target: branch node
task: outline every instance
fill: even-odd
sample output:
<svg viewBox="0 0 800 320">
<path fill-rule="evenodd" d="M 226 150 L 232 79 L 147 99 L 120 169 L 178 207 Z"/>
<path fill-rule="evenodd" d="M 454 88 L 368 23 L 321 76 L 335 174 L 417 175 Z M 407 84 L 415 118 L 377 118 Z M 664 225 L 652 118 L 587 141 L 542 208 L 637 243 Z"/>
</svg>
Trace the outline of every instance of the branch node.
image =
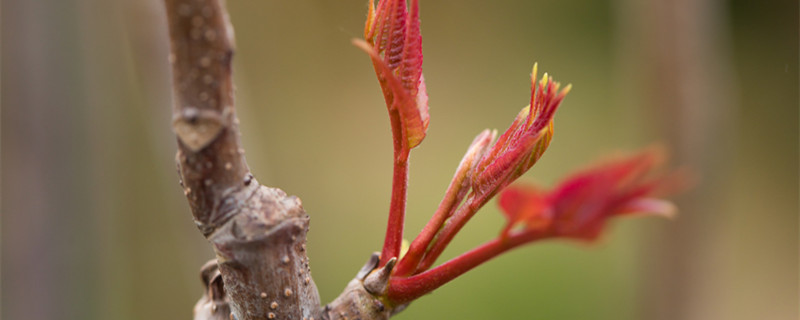
<svg viewBox="0 0 800 320">
<path fill-rule="evenodd" d="M 363 281 L 366 277 L 368 275 L 376 268 L 379 262 L 380 258 L 380 252 L 374 252 L 369 259 L 356 275 L 356 279 Z"/>
<path fill-rule="evenodd" d="M 386 292 L 387 287 L 388 289 L 388 284 L 391 273 L 397 261 L 397 257 L 393 257 L 388 261 L 384 267 L 375 270 L 365 277 L 364 281 L 364 288 L 370 293 L 377 296 L 383 296 Z"/>
</svg>

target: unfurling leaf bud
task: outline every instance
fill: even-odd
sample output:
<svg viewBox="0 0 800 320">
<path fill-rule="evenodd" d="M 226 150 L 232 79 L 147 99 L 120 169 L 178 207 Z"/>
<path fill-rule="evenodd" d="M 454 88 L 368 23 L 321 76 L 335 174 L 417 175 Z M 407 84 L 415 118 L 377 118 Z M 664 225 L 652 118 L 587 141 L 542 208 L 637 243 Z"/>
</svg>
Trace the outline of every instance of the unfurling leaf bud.
<svg viewBox="0 0 800 320">
<path fill-rule="evenodd" d="M 425 81 L 422 71 L 423 56 L 420 29 L 418 0 L 412 0 L 409 9 L 405 0 L 385 0 L 379 2 L 377 9 L 371 0 L 365 28 L 365 41 L 355 39 L 353 43 L 370 55 L 381 86 L 393 126 L 398 126 L 394 139 L 405 151 L 418 146 L 425 137 L 429 121 L 428 102 Z"/>
<path fill-rule="evenodd" d="M 531 104 L 523 108 L 509 127 L 480 161 L 476 168 L 476 172 L 472 179 L 473 187 L 476 193 L 488 199 L 527 171 L 537 162 L 549 145 L 553 134 L 553 115 L 572 86 L 568 86 L 559 92 L 560 83 L 554 82 L 545 74 L 541 81 L 537 82 L 537 65 L 534 65 L 531 78 L 532 83 Z"/>
</svg>

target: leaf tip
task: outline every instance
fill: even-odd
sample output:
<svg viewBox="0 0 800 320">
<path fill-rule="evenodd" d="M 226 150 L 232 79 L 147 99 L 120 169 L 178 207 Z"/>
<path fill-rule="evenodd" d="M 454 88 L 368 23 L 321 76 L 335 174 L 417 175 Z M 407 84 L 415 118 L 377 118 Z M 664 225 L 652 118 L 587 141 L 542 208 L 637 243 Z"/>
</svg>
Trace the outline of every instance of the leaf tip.
<svg viewBox="0 0 800 320">
<path fill-rule="evenodd" d="M 572 88 L 572 83 L 568 84 L 562 89 L 561 95 L 565 95 L 569 93 L 570 92 Z"/>
</svg>

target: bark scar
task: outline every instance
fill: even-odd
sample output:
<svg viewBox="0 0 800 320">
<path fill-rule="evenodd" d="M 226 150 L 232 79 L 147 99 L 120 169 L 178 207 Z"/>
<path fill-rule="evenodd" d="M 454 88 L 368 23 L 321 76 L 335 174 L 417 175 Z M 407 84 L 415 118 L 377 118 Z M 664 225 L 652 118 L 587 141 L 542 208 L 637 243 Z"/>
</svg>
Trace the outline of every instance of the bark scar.
<svg viewBox="0 0 800 320">
<path fill-rule="evenodd" d="M 226 116 L 215 110 L 204 109 L 202 110 L 191 106 L 187 106 L 179 110 L 181 111 L 173 116 L 173 130 L 180 140 L 194 152 L 197 152 L 210 144 L 221 132 L 223 128 L 227 126 Z"/>
</svg>

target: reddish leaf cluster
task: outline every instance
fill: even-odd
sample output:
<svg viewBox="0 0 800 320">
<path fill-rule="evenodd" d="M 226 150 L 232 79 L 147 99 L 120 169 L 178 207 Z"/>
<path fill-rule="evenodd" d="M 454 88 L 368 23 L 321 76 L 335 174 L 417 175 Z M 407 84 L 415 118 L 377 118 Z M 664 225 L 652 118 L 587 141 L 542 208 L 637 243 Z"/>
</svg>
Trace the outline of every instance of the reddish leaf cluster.
<svg viewBox="0 0 800 320">
<path fill-rule="evenodd" d="M 560 85 L 545 75 L 541 81 L 537 81 L 537 68 L 535 64 L 531 78 L 531 104 L 523 108 L 507 130 L 492 144 L 497 133 L 486 130 L 477 136 L 461 163 L 439 208 L 420 234 L 412 243 L 408 253 L 398 264 L 396 274 L 405 276 L 424 271 L 431 267 L 460 229 L 473 217 L 476 212 L 500 190 L 515 180 L 530 168 L 542 155 L 552 138 L 554 113 L 569 90 L 569 86 L 559 92 Z"/>
<path fill-rule="evenodd" d="M 521 110 L 510 127 L 500 137 L 488 153 L 482 157 L 476 168 L 476 173 L 473 177 L 473 186 L 477 193 L 490 197 L 530 169 L 537 161 L 548 147 L 553 135 L 553 119 L 555 112 L 572 86 L 568 84 L 563 90 L 559 91 L 560 84 L 554 81 L 545 73 L 541 81 L 537 82 L 537 67 L 535 63 L 531 76 L 531 97 L 530 104 Z"/>
<path fill-rule="evenodd" d="M 371 0 L 365 30 L 365 41 L 353 40 L 355 44 L 369 54 L 378 77 L 389 113 L 392 126 L 395 156 L 392 194 L 386 235 L 375 279 L 387 279 L 381 284 L 370 283 L 371 292 L 382 297 L 391 304 L 407 303 L 433 290 L 475 267 L 510 249 L 544 238 L 560 237 L 590 240 L 597 238 L 608 218 L 629 213 L 648 213 L 670 216 L 674 211 L 672 204 L 654 197 L 665 193 L 666 175 L 657 169 L 663 157 L 657 151 L 651 150 L 605 163 L 570 177 L 551 191 L 530 187 L 506 187 L 530 169 L 540 158 L 548 147 L 553 136 L 553 119 L 556 111 L 570 89 L 570 84 L 563 88 L 545 73 L 541 80 L 537 80 L 537 65 L 532 70 L 530 104 L 520 111 L 508 129 L 496 139 L 497 131 L 484 130 L 472 142 L 457 169 L 437 210 L 403 256 L 401 252 L 405 211 L 409 152 L 424 139 L 428 125 L 428 99 L 422 68 L 422 52 L 418 0 L 381 0 L 377 6 Z M 508 221 L 498 237 L 438 266 L 433 265 L 454 237 L 482 206 L 501 191 L 500 204 Z"/>
</svg>

